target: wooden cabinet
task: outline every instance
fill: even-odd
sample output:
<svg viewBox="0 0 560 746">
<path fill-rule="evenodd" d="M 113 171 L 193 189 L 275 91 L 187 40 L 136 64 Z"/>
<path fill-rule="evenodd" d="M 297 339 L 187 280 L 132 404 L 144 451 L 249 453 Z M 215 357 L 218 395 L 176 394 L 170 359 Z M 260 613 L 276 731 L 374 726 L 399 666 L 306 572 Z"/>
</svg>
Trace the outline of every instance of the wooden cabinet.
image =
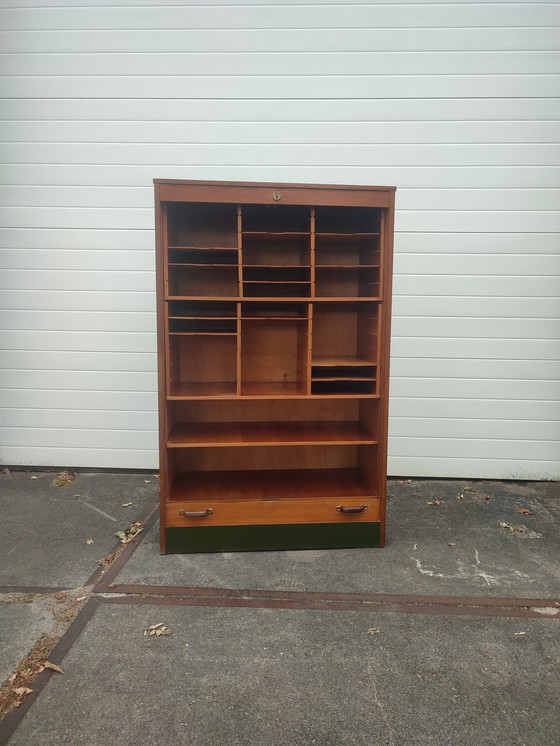
<svg viewBox="0 0 560 746">
<path fill-rule="evenodd" d="M 332 547 L 380 546 L 384 543 L 390 317 L 394 188 L 232 183 L 156 180 L 159 401 L 162 553 Z"/>
</svg>

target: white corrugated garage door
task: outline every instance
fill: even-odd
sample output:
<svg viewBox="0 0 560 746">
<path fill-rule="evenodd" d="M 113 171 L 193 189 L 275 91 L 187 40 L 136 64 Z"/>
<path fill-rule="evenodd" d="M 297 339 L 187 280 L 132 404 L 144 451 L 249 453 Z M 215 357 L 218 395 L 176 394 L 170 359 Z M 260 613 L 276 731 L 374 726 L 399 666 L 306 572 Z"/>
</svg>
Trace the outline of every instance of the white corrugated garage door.
<svg viewBox="0 0 560 746">
<path fill-rule="evenodd" d="M 156 177 L 398 185 L 390 466 L 391 474 L 512 478 L 559 478 L 559 214 L 560 196 L 558 122 L 560 5 L 553 3 L 387 3 L 197 2 L 121 0 L 32 0 L 3 3 L 1 26 L 4 161 L 2 267 L 2 457 L 7 464 L 137 468 L 157 466 L 152 178 Z"/>
</svg>

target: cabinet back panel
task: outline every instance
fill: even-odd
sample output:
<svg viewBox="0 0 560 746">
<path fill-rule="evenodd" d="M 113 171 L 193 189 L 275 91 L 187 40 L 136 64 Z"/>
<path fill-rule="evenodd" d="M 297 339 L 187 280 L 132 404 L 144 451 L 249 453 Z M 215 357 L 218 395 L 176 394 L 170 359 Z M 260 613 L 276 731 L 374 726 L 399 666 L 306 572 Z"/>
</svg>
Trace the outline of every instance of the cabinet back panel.
<svg viewBox="0 0 560 746">
<path fill-rule="evenodd" d="M 243 320 L 242 325 L 241 342 L 242 380 L 257 382 L 294 382 L 298 380 L 298 347 L 307 336 L 301 328 L 306 322 L 277 320 L 265 321 Z"/>
<path fill-rule="evenodd" d="M 291 446 L 285 446 L 188 448 L 183 450 L 177 449 L 177 466 L 180 471 L 219 471 L 321 469 L 358 468 L 358 446 Z"/>
<path fill-rule="evenodd" d="M 344 401 L 327 399 L 318 401 L 302 400 L 268 400 L 204 402 L 176 402 L 176 414 L 177 422 L 183 423 L 190 422 L 245 422 L 310 421 L 357 421 L 359 417 L 359 401 L 353 399 Z"/>
<path fill-rule="evenodd" d="M 179 345 L 180 369 L 180 382 L 184 383 L 191 382 L 236 382 L 236 337 L 220 336 L 213 336 L 209 335 L 180 338 Z"/>
<path fill-rule="evenodd" d="M 214 204 L 194 203 L 189 205 L 168 204 L 168 246 L 219 247 L 237 247 L 237 210 L 236 205 L 226 204 Z"/>
<path fill-rule="evenodd" d="M 213 296 L 237 297 L 239 293 L 238 273 L 237 267 L 225 268 L 177 267 L 169 267 L 169 296 L 178 296 L 211 297 Z"/>
</svg>

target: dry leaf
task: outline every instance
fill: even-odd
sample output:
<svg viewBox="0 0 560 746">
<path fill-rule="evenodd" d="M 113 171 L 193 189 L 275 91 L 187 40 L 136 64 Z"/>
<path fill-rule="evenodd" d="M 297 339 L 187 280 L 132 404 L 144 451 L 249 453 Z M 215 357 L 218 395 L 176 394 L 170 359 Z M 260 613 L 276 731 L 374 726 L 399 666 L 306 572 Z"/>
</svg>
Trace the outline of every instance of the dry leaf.
<svg viewBox="0 0 560 746">
<path fill-rule="evenodd" d="M 52 484 L 56 486 L 65 486 L 70 485 L 75 483 L 77 479 L 76 474 L 65 470 L 59 473 L 56 478 Z"/>
<path fill-rule="evenodd" d="M 26 695 L 30 693 L 32 693 L 33 690 L 27 687 L 19 687 L 13 690 L 16 694 L 21 695 Z"/>
<path fill-rule="evenodd" d="M 8 468 L 4 468 L 2 471 L 2 473 L 6 474 L 10 474 L 10 469 Z"/>
<path fill-rule="evenodd" d="M 417 550 L 418 548 L 418 544 L 414 544 L 413 549 L 413 550 Z"/>
<path fill-rule="evenodd" d="M 520 631 L 522 632 L 517 632 L 513 634 L 516 636 L 520 636 L 528 634 L 524 631 Z"/>
<path fill-rule="evenodd" d="M 146 484 L 150 484 L 151 482 L 151 480 L 144 480 Z"/>
<path fill-rule="evenodd" d="M 86 542 L 86 544 L 91 545 L 95 542 L 94 541 L 93 539 L 88 539 Z"/>
<path fill-rule="evenodd" d="M 121 504 L 121 507 L 128 507 L 133 505 L 133 503 L 131 502 L 127 502 L 129 503 L 125 503 Z"/>
<path fill-rule="evenodd" d="M 527 529 L 522 525 L 511 525 L 505 522 L 500 522 L 499 526 L 511 532 L 518 532 L 522 533 Z"/>
<path fill-rule="evenodd" d="M 451 546 L 456 546 L 456 543 L 454 543 L 448 542 L 448 546 L 453 547 Z"/>
<path fill-rule="evenodd" d="M 406 484 L 411 484 L 413 480 L 409 479 L 405 479 L 407 480 L 398 480 L 399 483 Z"/>
<path fill-rule="evenodd" d="M 369 627 L 367 631 L 368 634 L 376 634 L 380 633 L 380 627 Z"/>
<path fill-rule="evenodd" d="M 139 533 L 143 530 L 142 526 L 142 522 L 137 521 L 131 524 L 129 528 L 128 528 L 123 531 L 116 532 L 115 536 L 119 538 L 122 544 L 125 544 L 129 542 Z"/>
<path fill-rule="evenodd" d="M 80 602 L 86 599 L 88 597 L 86 596 L 82 596 L 78 598 L 77 597 L 76 602 Z"/>
<path fill-rule="evenodd" d="M 526 515 L 534 515 L 534 512 L 528 509 L 524 508 L 519 508 L 521 509 L 516 509 L 516 512 Z"/>
<path fill-rule="evenodd" d="M 46 668 L 57 672 L 61 674 L 64 674 L 64 672 L 59 666 L 48 661 L 45 661 L 42 665 Z"/>
<path fill-rule="evenodd" d="M 426 502 L 426 505 L 434 505 L 438 506 L 445 503 L 441 500 L 432 500 L 434 501 L 430 501 Z"/>
<path fill-rule="evenodd" d="M 157 623 L 159 624 L 152 625 L 147 629 L 149 630 L 153 630 L 163 626 L 165 625 L 162 623 Z"/>
<path fill-rule="evenodd" d="M 464 494 L 459 494 L 461 495 L 457 495 L 456 498 L 458 500 L 462 500 L 464 496 L 462 495 Z"/>
<path fill-rule="evenodd" d="M 76 494 L 72 497 L 77 498 L 81 497 L 80 496 L 80 494 Z"/>
<path fill-rule="evenodd" d="M 492 495 L 486 494 L 485 493 L 484 498 L 487 502 L 488 501 L 492 499 Z"/>
<path fill-rule="evenodd" d="M 166 636 L 171 634 L 171 630 L 162 623 L 158 623 L 158 624 L 150 626 L 147 630 L 144 631 L 144 635 L 155 636 Z"/>
<path fill-rule="evenodd" d="M 31 476 L 30 479 L 33 480 L 38 480 L 38 476 Z"/>
<path fill-rule="evenodd" d="M 463 490 L 463 492 L 476 492 L 476 490 L 474 488 L 470 487 L 464 487 Z"/>
</svg>

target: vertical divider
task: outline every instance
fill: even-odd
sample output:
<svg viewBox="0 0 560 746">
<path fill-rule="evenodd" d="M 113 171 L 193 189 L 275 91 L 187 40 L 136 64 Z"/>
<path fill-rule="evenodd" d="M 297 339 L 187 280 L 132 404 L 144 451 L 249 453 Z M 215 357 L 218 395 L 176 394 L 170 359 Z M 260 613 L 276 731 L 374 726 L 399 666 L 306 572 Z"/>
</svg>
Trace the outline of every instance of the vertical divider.
<svg viewBox="0 0 560 746">
<path fill-rule="evenodd" d="M 162 211 L 162 239 L 163 247 L 162 246 L 163 253 L 163 277 L 164 297 L 169 295 L 169 250 L 168 227 L 168 216 L 167 205 L 164 205 Z M 167 339 L 167 332 L 166 337 Z"/>
<path fill-rule="evenodd" d="M 237 321 L 236 354 L 236 395 L 241 396 L 241 372 L 242 330 L 241 311 L 242 307 L 241 302 L 236 303 Z M 237 220 L 238 274 L 238 292 L 240 299 L 243 295 L 243 268 L 242 213 L 242 205 L 237 205 Z"/>
<path fill-rule="evenodd" d="M 311 298 L 316 297 L 315 284 L 315 222 L 315 208 L 311 206 L 310 221 L 310 257 L 311 273 L 310 277 L 311 281 Z"/>
<path fill-rule="evenodd" d="M 309 302 L 308 307 L 307 336 L 308 341 L 307 362 L 306 394 L 310 396 L 311 392 L 312 365 L 313 345 L 312 333 L 313 325 L 313 316 L 314 304 Z"/>
</svg>

